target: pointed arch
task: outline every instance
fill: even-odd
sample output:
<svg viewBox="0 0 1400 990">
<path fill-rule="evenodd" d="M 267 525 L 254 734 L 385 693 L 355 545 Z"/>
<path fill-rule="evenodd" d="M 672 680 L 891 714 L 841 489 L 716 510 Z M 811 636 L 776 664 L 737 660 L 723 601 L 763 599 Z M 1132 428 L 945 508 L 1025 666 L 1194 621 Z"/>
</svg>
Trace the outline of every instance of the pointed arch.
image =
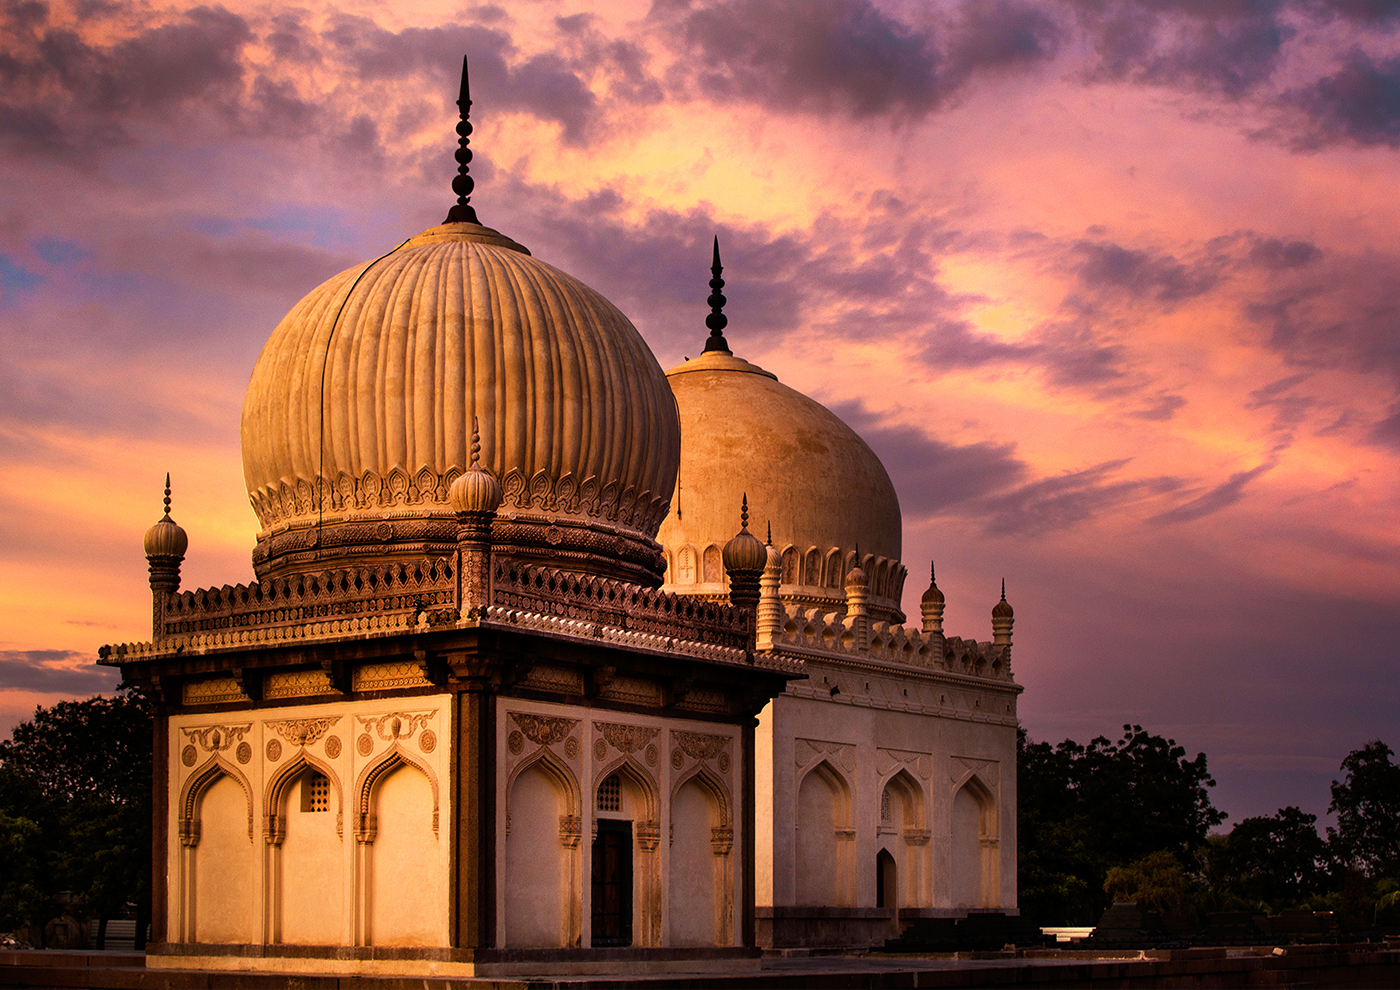
<svg viewBox="0 0 1400 990">
<path fill-rule="evenodd" d="M 854 828 L 852 789 L 845 776 L 829 760 L 822 758 L 805 770 L 798 778 L 791 820 L 794 826 L 797 861 L 796 893 L 798 904 L 813 907 L 854 907 Z"/>
<path fill-rule="evenodd" d="M 896 800 L 900 801 L 904 814 L 904 828 L 927 828 L 927 799 L 923 788 L 905 767 L 899 767 L 882 782 L 881 808 L 885 807 L 884 795 L 888 793 Z"/>
<path fill-rule="evenodd" d="M 309 753 L 304 748 L 274 775 L 265 789 L 264 800 L 264 832 L 271 844 L 280 844 L 285 832 L 282 805 L 287 789 L 303 771 L 312 770 L 329 779 L 335 790 L 337 801 L 336 810 L 337 832 L 341 832 L 344 808 L 344 789 L 338 775 L 331 766 L 319 758 Z"/>
<path fill-rule="evenodd" d="M 821 572 L 822 564 L 822 557 L 818 547 L 812 546 L 805 551 L 802 563 L 802 571 L 800 583 L 805 586 L 820 586 L 822 582 Z"/>
<path fill-rule="evenodd" d="M 230 776 L 241 788 L 245 796 L 247 812 L 247 832 L 250 842 L 253 837 L 254 806 L 252 786 L 245 776 L 233 765 L 225 761 L 216 753 L 188 778 L 183 786 L 180 801 L 180 836 L 183 844 L 189 846 L 197 845 L 199 837 L 198 805 L 204 791 L 221 775 Z"/>
<path fill-rule="evenodd" d="M 976 772 L 965 774 L 954 791 L 950 819 L 951 882 L 952 906 L 960 908 L 996 907 L 999 901 L 999 844 L 997 832 L 998 811 L 995 795 Z"/>
<path fill-rule="evenodd" d="M 657 785 L 651 776 L 631 754 L 626 754 L 615 759 L 595 774 L 590 800 L 596 812 L 597 792 L 602 783 L 615 773 L 619 774 L 625 781 L 629 781 L 642 794 L 644 816 L 639 816 L 639 820 L 650 822 L 659 822 L 660 798 Z"/>
<path fill-rule="evenodd" d="M 720 828 L 733 828 L 733 803 L 727 786 L 704 762 L 696 764 L 685 773 L 674 780 L 670 793 L 670 802 L 673 807 L 675 799 L 681 788 L 692 781 L 713 798 L 719 811 Z"/>
<path fill-rule="evenodd" d="M 373 792 L 376 784 L 399 766 L 404 765 L 417 769 L 427 778 L 431 786 L 432 804 L 432 831 L 436 837 L 439 833 L 440 798 L 438 780 L 430 767 L 408 753 L 397 741 L 394 746 L 363 771 L 356 785 L 355 829 L 357 839 L 361 842 L 372 842 L 374 838 Z"/>
<path fill-rule="evenodd" d="M 546 746 L 542 746 L 538 751 L 520 762 L 510 772 L 505 783 L 505 792 L 508 800 L 515 782 L 523 773 L 532 769 L 537 769 L 543 772 L 559 786 L 565 797 L 566 808 L 565 815 L 576 816 L 580 815 L 581 799 L 581 789 L 571 768 Z"/>
<path fill-rule="evenodd" d="M 845 574 L 842 555 L 839 548 L 831 548 L 825 556 L 823 580 L 823 585 L 828 588 L 837 589 L 843 587 Z"/>
<path fill-rule="evenodd" d="M 781 552 L 781 572 L 780 583 L 786 585 L 795 585 L 799 583 L 799 574 L 800 564 L 798 552 L 794 546 L 788 544 Z"/>
</svg>

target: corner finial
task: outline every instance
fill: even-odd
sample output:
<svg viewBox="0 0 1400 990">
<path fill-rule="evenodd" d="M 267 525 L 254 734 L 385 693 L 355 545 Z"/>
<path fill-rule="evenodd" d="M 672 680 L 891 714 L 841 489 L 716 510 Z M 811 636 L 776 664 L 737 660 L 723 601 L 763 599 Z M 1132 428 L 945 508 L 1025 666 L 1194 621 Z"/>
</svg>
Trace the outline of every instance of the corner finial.
<svg viewBox="0 0 1400 990">
<path fill-rule="evenodd" d="M 766 545 L 771 547 L 772 543 L 771 526 L 771 520 L 767 524 L 767 536 Z"/>
<path fill-rule="evenodd" d="M 744 493 L 742 501 L 741 514 L 741 529 L 746 531 L 749 517 L 747 499 L 746 493 Z"/>
<path fill-rule="evenodd" d="M 480 465 L 480 452 L 481 448 L 478 418 L 473 415 L 472 426 L 472 436 L 470 456 L 470 467 L 474 469 L 479 469 Z"/>
<path fill-rule="evenodd" d="M 1006 600 L 1005 579 L 1003 578 L 1001 582 L 1001 601 L 1005 602 Z"/>
<path fill-rule="evenodd" d="M 459 147 L 455 154 L 459 172 L 452 181 L 452 189 L 457 195 L 457 203 L 451 209 L 444 223 L 466 222 L 476 224 L 480 223 L 470 201 L 475 182 L 469 174 L 469 165 L 472 159 L 472 152 L 469 146 L 472 126 L 469 120 L 471 101 L 469 94 L 468 61 L 464 54 L 460 90 L 458 102 L 460 120 L 455 129 L 459 137 Z"/>
<path fill-rule="evenodd" d="M 701 354 L 713 351 L 732 353 L 722 332 L 727 325 L 727 316 L 722 312 L 727 299 L 722 292 L 725 282 L 721 276 L 723 268 L 720 258 L 717 234 L 714 239 L 712 269 L 712 278 L 708 284 L 712 290 L 707 300 L 712 312 L 706 317 L 705 324 L 711 330 Z"/>
<path fill-rule="evenodd" d="M 170 474 L 167 472 L 165 480 L 164 495 L 164 516 L 169 519 L 172 501 L 171 500 L 171 485 Z"/>
<path fill-rule="evenodd" d="M 930 572 L 931 574 L 931 583 L 936 584 L 936 569 L 933 561 L 931 560 Z"/>
</svg>

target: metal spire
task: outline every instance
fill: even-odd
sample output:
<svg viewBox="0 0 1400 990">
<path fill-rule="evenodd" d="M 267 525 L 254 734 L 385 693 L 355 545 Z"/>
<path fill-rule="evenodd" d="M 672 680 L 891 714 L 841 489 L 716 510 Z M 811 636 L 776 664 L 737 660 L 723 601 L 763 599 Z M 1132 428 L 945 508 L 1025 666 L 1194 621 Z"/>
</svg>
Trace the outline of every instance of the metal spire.
<svg viewBox="0 0 1400 990">
<path fill-rule="evenodd" d="M 707 300 L 712 312 L 706 317 L 705 322 L 710 331 L 702 352 L 719 351 L 726 353 L 732 353 L 722 332 L 727 325 L 727 318 L 722 311 L 727 298 L 721 293 L 725 283 L 721 276 L 723 268 L 720 258 L 717 234 L 714 239 L 712 270 L 712 278 L 709 283 L 711 293 Z"/>
<path fill-rule="evenodd" d="M 472 159 L 472 152 L 469 146 L 472 126 L 469 120 L 471 101 L 469 94 L 468 61 L 464 54 L 460 91 L 457 103 L 459 108 L 460 120 L 455 129 L 459 137 L 459 147 L 454 155 L 458 164 L 458 173 L 452 181 L 452 189 L 457 195 L 457 203 L 451 209 L 444 223 L 466 222 L 476 224 L 480 222 L 469 200 L 475 184 L 469 173 L 469 165 Z"/>
<path fill-rule="evenodd" d="M 164 495 L 164 516 L 169 519 L 171 506 L 171 485 L 170 474 L 167 472 L 165 480 Z"/>
</svg>

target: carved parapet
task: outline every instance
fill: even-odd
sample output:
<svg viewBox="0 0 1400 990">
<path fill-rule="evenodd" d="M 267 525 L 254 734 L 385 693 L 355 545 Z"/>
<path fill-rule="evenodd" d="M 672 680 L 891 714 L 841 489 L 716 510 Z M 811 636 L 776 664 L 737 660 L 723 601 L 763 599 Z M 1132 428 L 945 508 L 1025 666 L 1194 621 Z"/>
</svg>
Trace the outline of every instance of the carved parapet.
<svg viewBox="0 0 1400 990">
<path fill-rule="evenodd" d="M 869 643 L 864 649 L 860 648 L 855 620 L 839 613 L 823 613 L 816 609 L 787 606 L 782 630 L 774 639 L 775 649 L 789 648 L 807 654 L 881 661 L 948 671 L 1007 682 L 1012 679 L 1007 656 L 1003 648 L 992 643 L 982 643 L 882 622 L 870 622 L 868 631 Z"/>
</svg>

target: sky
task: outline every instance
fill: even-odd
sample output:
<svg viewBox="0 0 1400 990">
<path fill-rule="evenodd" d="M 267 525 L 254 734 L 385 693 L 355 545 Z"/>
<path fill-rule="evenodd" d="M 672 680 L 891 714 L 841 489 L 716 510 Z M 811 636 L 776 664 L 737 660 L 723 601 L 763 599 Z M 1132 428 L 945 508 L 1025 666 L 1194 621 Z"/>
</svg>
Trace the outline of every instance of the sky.
<svg viewBox="0 0 1400 990">
<path fill-rule="evenodd" d="M 280 318 L 318 283 L 440 221 L 449 205 L 461 55 L 471 56 L 477 213 L 486 222 L 600 291 L 632 318 L 665 369 L 702 347 L 711 236 L 723 245 L 731 347 L 841 414 L 884 460 L 901 498 L 911 617 L 935 560 L 950 634 L 986 640 L 1002 578 L 1016 613 L 1014 657 L 1022 723 L 1034 740 L 1117 738 L 1129 722 L 1208 754 L 1215 804 L 1235 821 L 1293 805 L 1323 817 L 1342 757 L 1377 737 L 1400 749 L 1400 296 L 1400 3 L 1371 0 L 968 0 L 659 0 L 605 4 L 552 0 L 454 8 L 439 2 L 177 5 L 129 0 L 0 0 L 0 734 L 44 704 L 114 688 L 116 675 L 92 666 L 98 645 L 150 639 L 150 601 L 140 536 L 159 516 L 165 471 L 173 475 L 174 516 L 189 533 L 184 588 L 248 582 L 256 523 L 243 486 L 237 424 L 253 361 Z"/>
</svg>

